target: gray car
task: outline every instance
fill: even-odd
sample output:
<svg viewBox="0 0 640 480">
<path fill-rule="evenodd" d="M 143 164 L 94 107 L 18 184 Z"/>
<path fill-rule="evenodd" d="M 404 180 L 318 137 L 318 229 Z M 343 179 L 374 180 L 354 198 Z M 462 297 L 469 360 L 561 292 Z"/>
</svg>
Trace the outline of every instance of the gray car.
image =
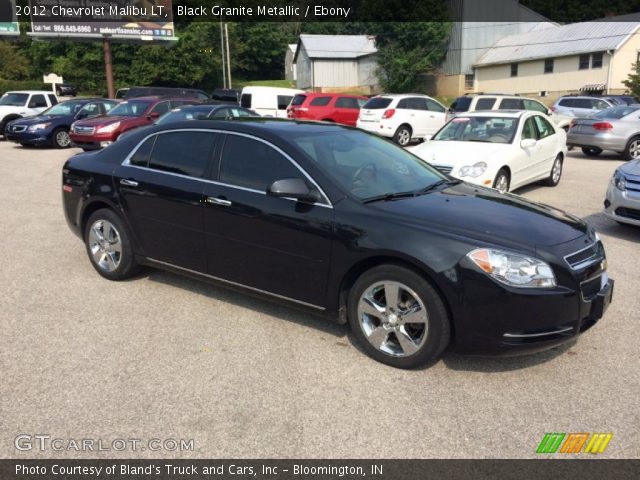
<svg viewBox="0 0 640 480">
<path fill-rule="evenodd" d="M 612 100 L 598 97 L 584 96 L 563 96 L 558 99 L 552 107 L 551 109 L 555 114 L 579 118 L 582 118 L 590 116 L 597 112 L 617 105 L 617 103 Z"/>
<path fill-rule="evenodd" d="M 584 154 L 590 156 L 597 156 L 604 150 L 614 151 L 628 160 L 640 157 L 640 104 L 620 106 L 607 109 L 595 114 L 591 118 L 573 119 L 567 137 L 567 146 L 572 147 L 581 147 Z"/>
<path fill-rule="evenodd" d="M 640 160 L 638 159 L 626 163 L 620 166 L 615 172 L 610 183 L 606 194 L 604 214 L 608 217 L 620 223 L 635 225 L 640 227 Z"/>
</svg>

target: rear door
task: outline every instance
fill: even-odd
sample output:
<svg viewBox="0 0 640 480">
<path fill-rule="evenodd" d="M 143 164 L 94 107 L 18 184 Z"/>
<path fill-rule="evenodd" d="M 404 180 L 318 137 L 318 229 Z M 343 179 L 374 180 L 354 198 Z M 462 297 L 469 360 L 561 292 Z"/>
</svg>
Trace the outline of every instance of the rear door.
<svg viewBox="0 0 640 480">
<path fill-rule="evenodd" d="M 337 97 L 335 101 L 335 112 L 336 122 L 347 125 L 355 126 L 360 110 L 360 104 L 357 98 L 353 97 Z"/>
<path fill-rule="evenodd" d="M 426 136 L 430 137 L 436 133 L 444 124 L 446 121 L 446 110 L 444 106 L 434 100 L 430 99 L 425 99 L 426 104 L 428 111 L 427 127 Z"/>
<path fill-rule="evenodd" d="M 428 113 L 426 103 L 423 98 L 415 97 L 408 97 L 399 100 L 396 115 L 399 115 L 395 122 L 399 125 L 406 124 L 411 125 L 412 133 L 413 138 L 422 138 L 427 134 L 428 126 Z"/>
<path fill-rule="evenodd" d="M 205 186 L 204 223 L 209 274 L 227 281 L 315 306 L 324 307 L 326 300 L 326 291 L 331 247 L 333 210 L 328 203 L 308 204 L 289 199 L 267 196 L 266 190 L 275 180 L 287 178 L 301 178 L 313 186 L 306 175 L 280 150 L 269 143 L 253 137 L 228 133 L 221 150 L 218 178 Z"/>
<path fill-rule="evenodd" d="M 202 197 L 205 183 L 203 178 L 208 170 L 215 144 L 218 138 L 216 133 L 204 131 L 185 131 L 164 132 L 150 137 L 115 171 L 114 180 L 127 219 L 146 257 L 157 261 L 200 272 L 206 271 L 205 244 L 203 226 L 203 210 Z"/>
</svg>

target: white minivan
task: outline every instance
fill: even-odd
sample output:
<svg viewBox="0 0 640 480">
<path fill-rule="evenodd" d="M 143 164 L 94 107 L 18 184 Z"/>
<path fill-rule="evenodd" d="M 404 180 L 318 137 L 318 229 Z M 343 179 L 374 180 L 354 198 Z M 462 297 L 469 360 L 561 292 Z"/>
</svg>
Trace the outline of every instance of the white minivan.
<svg viewBox="0 0 640 480">
<path fill-rule="evenodd" d="M 391 137 L 397 143 L 402 146 L 408 145 L 412 139 L 423 139 L 436 133 L 446 123 L 446 108 L 440 103 L 429 96 L 417 94 L 386 94 L 373 97 L 361 108 L 356 127 L 387 137 Z"/>
<path fill-rule="evenodd" d="M 287 118 L 287 108 L 293 98 L 296 94 L 303 93 L 303 90 L 285 88 L 258 86 L 246 86 L 242 90 L 240 103 L 242 107 L 255 111 L 261 116 L 272 117 Z"/>
</svg>

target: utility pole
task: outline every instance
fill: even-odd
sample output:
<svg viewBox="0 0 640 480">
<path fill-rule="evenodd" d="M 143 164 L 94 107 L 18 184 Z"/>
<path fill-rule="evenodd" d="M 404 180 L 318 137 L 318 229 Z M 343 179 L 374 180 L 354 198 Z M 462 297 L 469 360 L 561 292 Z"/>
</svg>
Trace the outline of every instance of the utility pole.
<svg viewBox="0 0 640 480">
<path fill-rule="evenodd" d="M 108 98 L 115 98 L 115 93 L 113 75 L 112 58 L 111 45 L 110 40 L 106 35 L 103 39 L 103 48 L 104 56 L 105 72 L 107 87 L 107 94 Z"/>
<path fill-rule="evenodd" d="M 229 46 L 228 25 L 229 24 L 225 23 L 225 27 L 226 47 L 227 71 L 228 80 L 227 85 L 228 83 L 228 88 L 232 88 L 231 72 L 230 55 Z"/>
<path fill-rule="evenodd" d="M 220 20 L 220 35 L 221 47 L 222 65 L 223 87 L 223 88 L 227 89 L 226 63 L 225 58 L 225 53 L 224 38 L 222 18 Z"/>
</svg>

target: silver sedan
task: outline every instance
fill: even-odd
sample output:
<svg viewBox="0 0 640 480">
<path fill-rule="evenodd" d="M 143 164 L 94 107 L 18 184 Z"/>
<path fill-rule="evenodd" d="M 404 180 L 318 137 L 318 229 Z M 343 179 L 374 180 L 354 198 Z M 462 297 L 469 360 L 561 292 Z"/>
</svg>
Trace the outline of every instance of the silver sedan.
<svg viewBox="0 0 640 480">
<path fill-rule="evenodd" d="M 604 150 L 614 151 L 629 160 L 640 157 L 640 103 L 609 108 L 601 111 L 588 118 L 575 119 L 571 122 L 567 137 L 567 146 L 572 147 L 581 147 L 584 154 L 590 156 L 597 156 Z"/>
<path fill-rule="evenodd" d="M 608 217 L 620 223 L 622 223 L 640 226 L 640 158 L 626 163 L 620 166 L 615 172 L 610 183 L 606 194 L 604 214 Z"/>
</svg>

